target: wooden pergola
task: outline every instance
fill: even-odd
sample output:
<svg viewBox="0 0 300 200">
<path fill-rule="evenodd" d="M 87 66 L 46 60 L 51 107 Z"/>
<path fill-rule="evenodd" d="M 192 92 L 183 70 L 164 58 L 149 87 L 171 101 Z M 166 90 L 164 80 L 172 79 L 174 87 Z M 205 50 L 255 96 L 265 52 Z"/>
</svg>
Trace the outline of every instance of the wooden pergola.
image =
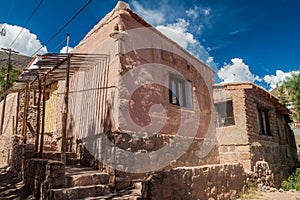
<svg viewBox="0 0 300 200">
<path fill-rule="evenodd" d="M 46 91 L 47 86 L 58 81 L 66 81 L 65 87 L 64 102 L 62 117 L 62 127 L 61 134 L 62 138 L 61 155 L 61 161 L 66 163 L 66 138 L 68 109 L 70 77 L 79 71 L 86 70 L 90 67 L 92 67 L 96 64 L 107 59 L 109 55 L 99 54 L 68 53 L 70 54 L 62 53 L 64 54 L 47 54 L 35 56 L 25 68 L 22 73 L 11 88 L 5 92 L 6 94 L 13 93 L 18 93 L 17 110 L 16 116 L 19 116 L 20 92 L 25 91 L 22 127 L 22 134 L 24 137 L 23 143 L 26 143 L 27 115 L 29 100 L 29 94 L 30 90 L 38 90 L 37 111 L 37 119 L 35 143 L 35 151 L 40 153 L 39 154 L 42 158 L 44 139 L 45 113 Z M 17 134 L 18 119 L 16 121 L 15 134 Z M 41 111 L 41 104 L 43 109 Z"/>
</svg>

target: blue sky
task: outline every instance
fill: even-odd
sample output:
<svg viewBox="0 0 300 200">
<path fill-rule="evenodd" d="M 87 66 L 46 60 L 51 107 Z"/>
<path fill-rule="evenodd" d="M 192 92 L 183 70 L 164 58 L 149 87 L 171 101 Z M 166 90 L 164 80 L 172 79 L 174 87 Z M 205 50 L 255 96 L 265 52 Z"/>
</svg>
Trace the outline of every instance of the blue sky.
<svg viewBox="0 0 300 200">
<path fill-rule="evenodd" d="M 252 81 L 268 89 L 273 87 L 287 76 L 289 76 L 291 71 L 299 70 L 300 64 L 300 22 L 300 0 L 253 0 L 249 1 L 235 0 L 193 0 L 189 1 L 175 0 L 155 0 L 149 1 L 129 0 L 128 2 L 132 10 L 156 27 L 162 32 L 215 69 L 217 82 Z M 62 1 L 52 0 L 50 1 L 43 1 L 40 7 L 25 28 L 20 36 L 12 47 L 21 53 L 29 55 L 47 42 L 52 35 L 63 25 L 88 1 L 84 0 L 68 0 Z M 89 30 L 116 5 L 117 1 L 100 1 L 95 0 L 55 38 L 46 45 L 42 52 L 59 52 L 65 44 L 61 43 L 65 38 L 66 32 L 71 35 L 71 46 L 76 46 Z M 0 28 L 6 27 L 7 35 L 0 38 L 0 47 L 8 47 L 40 1 L 36 0 L 23 1 L 19 0 L 0 0 Z"/>
</svg>

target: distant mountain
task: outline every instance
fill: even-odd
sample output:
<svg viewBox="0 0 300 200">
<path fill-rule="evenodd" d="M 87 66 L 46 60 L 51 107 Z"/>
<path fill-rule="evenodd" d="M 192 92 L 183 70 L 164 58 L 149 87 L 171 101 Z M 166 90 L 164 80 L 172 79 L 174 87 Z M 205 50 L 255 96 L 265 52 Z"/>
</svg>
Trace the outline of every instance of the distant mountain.
<svg viewBox="0 0 300 200">
<path fill-rule="evenodd" d="M 12 65 L 17 68 L 22 69 L 28 64 L 31 59 L 30 57 L 22 55 L 16 54 L 12 54 L 11 58 L 12 62 Z M 8 57 L 8 56 L 5 52 L 1 51 L 0 52 L 0 67 L 7 67 Z"/>
</svg>

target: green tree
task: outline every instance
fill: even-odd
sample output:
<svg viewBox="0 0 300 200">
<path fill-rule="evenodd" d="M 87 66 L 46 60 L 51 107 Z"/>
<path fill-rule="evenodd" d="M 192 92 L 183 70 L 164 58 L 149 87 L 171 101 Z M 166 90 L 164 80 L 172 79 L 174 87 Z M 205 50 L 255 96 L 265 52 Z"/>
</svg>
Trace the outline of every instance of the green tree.
<svg viewBox="0 0 300 200">
<path fill-rule="evenodd" d="M 0 100 L 4 99 L 3 98 L 3 95 L 5 91 L 6 78 L 7 68 L 8 67 L 1 67 L 0 70 Z M 14 81 L 17 79 L 21 72 L 21 70 L 17 68 L 13 67 L 12 67 L 10 71 L 9 76 L 8 88 L 12 87 Z"/>
<path fill-rule="evenodd" d="M 300 122 L 300 71 L 297 73 L 293 73 L 292 76 L 287 78 L 282 85 L 279 90 L 279 92 L 282 91 L 281 95 L 287 93 L 287 97 L 283 97 L 284 95 L 282 96 L 281 101 L 282 103 L 286 103 L 283 101 L 289 102 L 291 106 L 291 110 L 293 111 L 292 116 L 295 121 Z"/>
</svg>

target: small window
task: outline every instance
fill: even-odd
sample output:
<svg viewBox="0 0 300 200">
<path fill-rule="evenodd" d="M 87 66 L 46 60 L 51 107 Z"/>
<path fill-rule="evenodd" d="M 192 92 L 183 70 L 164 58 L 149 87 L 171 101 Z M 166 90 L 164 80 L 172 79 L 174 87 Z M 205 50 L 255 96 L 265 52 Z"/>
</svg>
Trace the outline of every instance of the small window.
<svg viewBox="0 0 300 200">
<path fill-rule="evenodd" d="M 170 75 L 169 80 L 170 91 L 169 94 L 169 102 L 174 105 L 177 105 L 183 107 L 192 108 L 192 100 L 191 83 L 174 75 Z"/>
<path fill-rule="evenodd" d="M 268 109 L 263 108 L 259 106 L 257 108 L 257 117 L 258 129 L 258 133 L 261 135 L 267 135 L 271 136 L 271 134 L 269 122 L 269 118 Z"/>
<path fill-rule="evenodd" d="M 220 127 L 226 126 L 235 125 L 233 110 L 233 106 L 232 101 L 228 101 L 224 102 L 215 104 L 216 109 L 217 113 L 217 126 Z"/>
</svg>

